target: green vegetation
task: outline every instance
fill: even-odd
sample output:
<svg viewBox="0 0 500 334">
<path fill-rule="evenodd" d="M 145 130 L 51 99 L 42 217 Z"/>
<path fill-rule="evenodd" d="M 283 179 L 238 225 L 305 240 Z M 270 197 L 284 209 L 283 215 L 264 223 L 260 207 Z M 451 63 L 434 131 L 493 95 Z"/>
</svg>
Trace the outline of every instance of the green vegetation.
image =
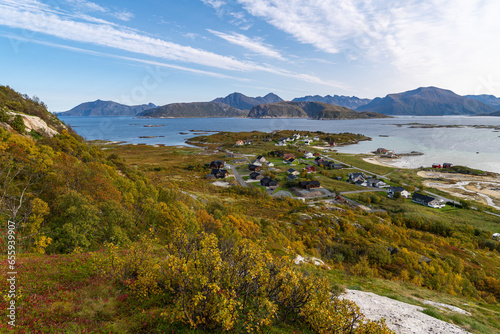
<svg viewBox="0 0 500 334">
<path fill-rule="evenodd" d="M 484 171 L 464 166 L 455 166 L 451 167 L 438 169 L 437 170 L 432 168 L 425 168 L 422 170 L 429 171 L 437 171 L 443 173 L 454 173 L 472 175 L 476 175 L 481 176 L 488 175 L 488 173 Z"/>
<path fill-rule="evenodd" d="M 15 221 L 19 271 L 23 276 L 17 301 L 20 310 L 17 330 L 27 332 L 39 331 L 144 333 L 161 332 L 218 332 L 325 333 L 329 332 L 386 333 L 384 325 L 363 320 L 355 305 L 329 297 L 348 285 L 419 304 L 415 297 L 451 303 L 472 312 L 472 317 L 435 313 L 474 332 L 491 333 L 499 330 L 500 271 L 499 242 L 491 239 L 492 232 L 499 229 L 498 217 L 475 210 L 448 207 L 444 210 L 430 209 L 403 199 L 388 199 L 383 192 L 354 194 L 348 196 L 381 211 L 366 212 L 345 204 L 331 204 L 317 200 L 305 202 L 292 198 L 273 198 L 257 187 L 215 187 L 206 177 L 209 161 L 220 159 L 232 162 L 220 148 L 230 147 L 236 154 L 268 154 L 278 150 L 267 138 L 290 136 L 293 132 L 259 133 L 219 133 L 198 138 L 203 148 L 159 147 L 95 143 L 91 146 L 70 130 L 50 138 L 21 136 L 17 133 L 0 130 L 0 214 L 3 221 Z M 322 170 L 302 177 L 317 179 L 332 189 L 353 186 L 334 178 L 347 175 L 347 170 Z M 291 261 L 297 254 L 322 258 L 326 266 L 294 265 Z M 360 135 L 316 133 L 326 141 L 346 142 L 364 139 Z M 380 170 L 403 180 L 417 178 L 410 171 Z M 235 140 L 250 138 L 257 143 L 235 148 Z M 5 255 L 7 235 L 3 224 L 0 245 Z M 354 157 L 334 155 L 345 163 L 358 164 Z M 282 150 L 298 155 L 301 148 L 292 146 Z M 2 270 L 0 285 L 5 292 L 8 284 Z M 280 164 L 276 177 L 283 178 L 286 167 Z"/>
</svg>

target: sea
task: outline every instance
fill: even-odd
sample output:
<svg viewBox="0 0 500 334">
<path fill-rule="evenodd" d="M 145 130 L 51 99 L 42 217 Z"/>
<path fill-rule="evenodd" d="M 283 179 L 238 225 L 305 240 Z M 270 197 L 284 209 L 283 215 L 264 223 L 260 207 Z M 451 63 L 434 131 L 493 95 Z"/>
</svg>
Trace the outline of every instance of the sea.
<svg viewBox="0 0 500 334">
<path fill-rule="evenodd" d="M 76 132 L 87 140 L 99 140 L 118 141 L 133 144 L 145 144 L 149 145 L 162 144 L 170 146 L 188 145 L 186 141 L 202 132 L 223 131 L 254 131 L 271 132 L 275 130 L 296 130 L 319 131 L 334 133 L 348 132 L 368 136 L 372 140 L 335 148 L 342 153 L 368 153 L 382 147 L 400 153 L 415 151 L 422 152 L 422 156 L 407 156 L 390 160 L 392 165 L 403 168 L 414 168 L 430 166 L 434 163 L 451 163 L 493 172 L 500 173 L 500 117 L 474 116 L 398 116 L 393 118 L 377 119 L 335 120 L 283 119 L 217 118 L 185 118 L 151 119 L 128 117 L 59 117 L 67 124 L 71 125 Z M 461 126 L 445 128 L 411 128 L 411 123 Z M 478 129 L 478 125 L 488 126 Z"/>
</svg>

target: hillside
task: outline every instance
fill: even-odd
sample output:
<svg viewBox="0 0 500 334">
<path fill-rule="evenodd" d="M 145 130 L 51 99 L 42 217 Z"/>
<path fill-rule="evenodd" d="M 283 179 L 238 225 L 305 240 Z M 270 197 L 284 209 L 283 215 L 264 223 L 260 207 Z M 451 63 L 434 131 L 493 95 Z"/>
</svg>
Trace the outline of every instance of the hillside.
<svg viewBox="0 0 500 334">
<path fill-rule="evenodd" d="M 351 109 L 345 107 L 337 106 L 321 102 L 278 102 L 278 103 L 258 105 L 251 109 L 248 115 L 249 118 L 307 118 L 320 120 L 325 119 L 355 119 L 378 118 L 385 118 L 388 116 L 371 112 L 357 112 Z"/>
<path fill-rule="evenodd" d="M 139 113 L 146 110 L 156 107 L 153 103 L 132 106 L 124 105 L 113 101 L 109 101 L 95 100 L 97 101 L 83 103 L 67 111 L 58 113 L 59 116 L 134 116 Z"/>
<path fill-rule="evenodd" d="M 230 94 L 224 98 L 217 98 L 212 101 L 213 102 L 223 103 L 232 107 L 243 110 L 250 110 L 254 106 L 260 104 L 272 103 L 284 101 L 280 97 L 275 94 L 270 93 L 263 97 L 249 97 L 243 94 L 235 92 L 235 93 Z"/>
<path fill-rule="evenodd" d="M 431 116 L 452 115 L 474 115 L 495 112 L 497 109 L 482 102 L 467 98 L 456 94 L 449 90 L 440 89 L 435 87 L 421 87 L 414 90 L 396 94 L 390 94 L 383 98 L 376 98 L 369 103 L 356 109 L 358 111 L 368 111 L 380 113 L 388 115 L 409 115 L 422 116 L 427 115 Z"/>
<path fill-rule="evenodd" d="M 392 199 L 381 188 L 371 192 L 355 192 L 360 187 L 346 182 L 348 174 L 362 167 L 372 175 L 388 175 L 390 185 L 405 184 L 423 187 L 415 171 L 372 165 L 358 157 L 307 146 L 308 150 L 342 162 L 342 169 L 327 169 L 319 166 L 314 174 L 301 170 L 314 162 L 313 158 L 305 159 L 303 145 L 275 146 L 281 138 L 300 134 L 301 138 L 319 138 L 317 145 L 332 142 L 342 145 L 368 139 L 361 135 L 287 130 L 274 132 L 216 133 L 191 139 L 199 146 L 161 147 L 112 143 L 87 143 L 69 128 L 51 136 L 29 135 L 14 128 L 0 131 L 0 218 L 7 223 L 0 226 L 0 250 L 6 255 L 15 238 L 14 262 L 5 256 L 2 263 L 18 273 L 15 297 L 5 294 L 0 309 L 7 313 L 7 305 L 17 304 L 16 332 L 121 333 L 300 333 L 393 334 L 383 323 L 366 320 L 355 303 L 337 297 L 346 288 L 371 291 L 424 307 L 424 313 L 450 322 L 472 332 L 488 334 L 499 332 L 500 268 L 500 243 L 491 237 L 498 228 L 498 218 L 478 203 L 471 203 L 477 210 L 447 205 L 444 209 L 432 209 L 402 198 Z M 274 164 L 273 168 L 263 165 L 262 174 L 277 180 L 279 188 L 269 190 L 251 180 L 240 186 L 236 172 L 249 177 L 248 164 L 259 155 Z M 333 197 L 300 199 L 295 196 L 281 197 L 274 194 L 297 187 L 299 180 L 317 180 Z M 214 160 L 223 160 L 232 166 L 221 186 L 206 177 Z M 459 314 L 424 305 L 423 299 L 449 304 L 467 310 L 471 315 Z M 302 172 L 296 181 L 287 180 L 289 165 L 282 160 L 285 153 L 293 153 L 298 159 L 292 167 Z M 12 94 L 14 100 L 6 99 L 4 105 L 35 107 L 29 98 Z M 304 104 L 300 110 L 320 117 L 327 107 Z M 3 292 L 13 288 L 4 269 L 0 274 L 0 287 Z M 343 191 L 356 203 L 362 203 L 365 210 L 335 195 Z M 3 322 L 0 326 L 4 332 L 13 329 Z M 235 146 L 236 140 L 250 141 L 246 145 Z"/>
<path fill-rule="evenodd" d="M 212 102 L 195 102 L 191 103 L 174 103 L 148 110 L 138 114 L 137 117 L 148 118 L 181 118 L 226 117 L 242 117 L 246 116 L 247 112 L 234 108 L 222 103 Z"/>
<path fill-rule="evenodd" d="M 372 101 L 370 100 L 372 99 L 360 98 L 353 96 L 352 97 L 346 96 L 333 95 L 335 96 L 328 95 L 324 96 L 315 95 L 313 96 L 309 95 L 304 97 L 295 98 L 291 101 L 296 102 L 322 102 L 330 104 L 335 105 L 346 107 L 351 109 L 355 109 L 363 105 L 365 105 Z"/>
<path fill-rule="evenodd" d="M 465 95 L 465 97 L 471 99 L 479 101 L 498 109 L 500 109 L 500 98 L 496 97 L 493 95 L 481 94 L 483 95 Z"/>
</svg>

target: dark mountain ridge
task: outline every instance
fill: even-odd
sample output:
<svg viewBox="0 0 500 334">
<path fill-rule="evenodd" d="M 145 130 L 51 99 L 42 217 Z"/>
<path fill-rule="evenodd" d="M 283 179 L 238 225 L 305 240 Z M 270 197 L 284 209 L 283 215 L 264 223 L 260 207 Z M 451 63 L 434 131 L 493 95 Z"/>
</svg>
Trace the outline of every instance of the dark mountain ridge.
<svg viewBox="0 0 500 334">
<path fill-rule="evenodd" d="M 365 105 L 372 101 L 371 99 L 361 98 L 354 96 L 350 97 L 346 96 L 333 95 L 335 96 L 328 95 L 324 96 L 316 95 L 312 96 L 308 95 L 304 97 L 295 98 L 291 101 L 296 102 L 322 102 L 330 104 L 335 105 L 346 107 L 351 109 L 355 109 L 363 105 Z"/>
<path fill-rule="evenodd" d="M 79 105 L 75 107 L 68 111 L 64 112 L 58 113 L 59 116 L 134 116 L 139 113 L 148 109 L 154 108 L 157 106 L 152 103 L 139 105 L 130 106 L 122 104 L 112 101 L 103 101 L 99 99 L 92 102 L 86 102 Z"/>
<path fill-rule="evenodd" d="M 174 103 L 147 110 L 138 114 L 137 117 L 152 118 L 192 118 L 215 117 L 244 117 L 247 115 L 247 111 L 243 111 L 222 103 L 214 102 L 194 102 L 190 103 Z"/>
<path fill-rule="evenodd" d="M 367 111 L 376 112 L 388 115 L 409 115 L 422 116 L 427 115 L 431 116 L 452 115 L 475 115 L 495 112 L 497 109 L 482 102 L 458 95 L 451 91 L 434 87 L 421 87 L 414 90 L 395 94 L 390 94 L 383 98 L 376 98 L 369 103 L 356 109 L 358 111 Z"/>
<path fill-rule="evenodd" d="M 230 94 L 224 98 L 217 98 L 212 101 L 213 102 L 223 103 L 237 109 L 246 110 L 250 110 L 253 106 L 261 104 L 280 102 L 284 100 L 279 97 L 279 96 L 273 93 L 268 94 L 263 97 L 249 97 L 240 93 L 237 92 Z"/>
<path fill-rule="evenodd" d="M 341 106 L 337 106 L 322 102 L 279 102 L 277 103 L 257 105 L 252 108 L 248 114 L 248 118 L 307 118 L 319 120 L 328 119 L 351 119 L 374 118 L 387 118 L 388 116 L 381 114 L 370 112 L 357 112 L 351 109 Z"/>
<path fill-rule="evenodd" d="M 479 101 L 496 108 L 500 110 L 500 98 L 496 97 L 493 95 L 481 94 L 483 95 L 465 95 L 466 98 L 473 99 Z"/>
</svg>

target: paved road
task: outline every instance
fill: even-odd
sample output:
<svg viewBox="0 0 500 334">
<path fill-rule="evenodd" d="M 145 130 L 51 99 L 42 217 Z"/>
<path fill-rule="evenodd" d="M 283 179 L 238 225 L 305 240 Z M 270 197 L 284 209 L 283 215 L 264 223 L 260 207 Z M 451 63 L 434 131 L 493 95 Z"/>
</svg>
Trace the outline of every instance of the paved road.
<svg viewBox="0 0 500 334">
<path fill-rule="evenodd" d="M 235 178 L 240 185 L 244 187 L 248 187 L 248 185 L 243 179 L 239 173 L 237 171 L 235 166 L 233 165 L 231 165 L 231 170 Z"/>
<path fill-rule="evenodd" d="M 363 187 L 368 189 L 366 189 L 354 191 L 348 191 L 340 192 L 341 196 L 343 194 L 352 194 L 356 193 L 371 192 L 379 192 L 386 191 L 386 189 L 382 188 L 369 187 Z"/>
</svg>

